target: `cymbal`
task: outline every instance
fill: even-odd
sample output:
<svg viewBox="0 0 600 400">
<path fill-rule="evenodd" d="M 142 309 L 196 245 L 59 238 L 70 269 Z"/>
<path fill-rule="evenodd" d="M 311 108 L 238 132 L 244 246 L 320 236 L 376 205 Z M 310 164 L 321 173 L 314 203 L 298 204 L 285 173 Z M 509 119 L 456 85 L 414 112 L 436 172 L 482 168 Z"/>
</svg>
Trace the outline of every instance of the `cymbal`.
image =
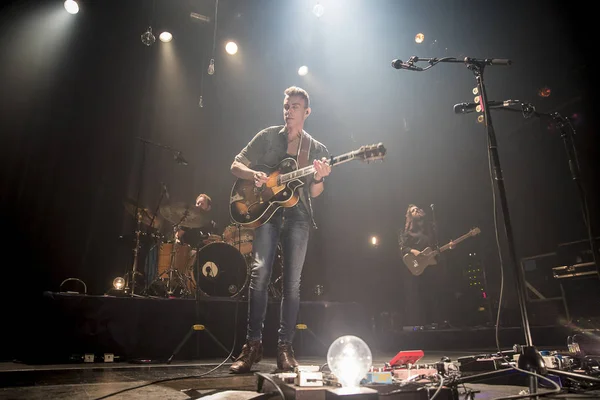
<svg viewBox="0 0 600 400">
<path fill-rule="evenodd" d="M 177 203 L 167 204 L 160 207 L 160 214 L 167 220 L 174 224 L 178 224 L 184 227 L 193 228 L 198 228 L 206 226 L 210 224 L 210 219 L 208 213 L 204 212 L 199 208 L 183 202 L 179 202 Z"/>
<path fill-rule="evenodd" d="M 158 228 L 160 224 L 157 218 L 153 218 L 153 213 L 149 209 L 138 206 L 137 208 L 141 218 L 140 222 L 146 225 L 150 225 L 152 221 L 152 228 Z M 131 199 L 126 199 L 123 203 L 126 210 L 130 215 L 135 216 L 136 208 L 136 202 Z"/>
</svg>

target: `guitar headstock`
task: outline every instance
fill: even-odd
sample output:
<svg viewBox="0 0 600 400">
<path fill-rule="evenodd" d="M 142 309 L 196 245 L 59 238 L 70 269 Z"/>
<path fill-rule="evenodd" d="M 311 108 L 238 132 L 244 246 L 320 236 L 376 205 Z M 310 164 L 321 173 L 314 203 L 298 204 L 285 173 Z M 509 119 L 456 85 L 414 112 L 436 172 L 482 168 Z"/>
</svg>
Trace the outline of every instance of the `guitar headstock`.
<svg viewBox="0 0 600 400">
<path fill-rule="evenodd" d="M 471 229 L 469 233 L 471 235 L 469 236 L 474 236 L 479 234 L 481 232 L 480 229 L 481 228 L 475 227 Z"/>
<path fill-rule="evenodd" d="M 386 154 L 386 149 L 382 143 L 377 143 L 379 144 L 365 145 L 362 146 L 354 152 L 354 157 L 363 161 L 368 162 L 379 160 L 383 160 Z"/>
</svg>

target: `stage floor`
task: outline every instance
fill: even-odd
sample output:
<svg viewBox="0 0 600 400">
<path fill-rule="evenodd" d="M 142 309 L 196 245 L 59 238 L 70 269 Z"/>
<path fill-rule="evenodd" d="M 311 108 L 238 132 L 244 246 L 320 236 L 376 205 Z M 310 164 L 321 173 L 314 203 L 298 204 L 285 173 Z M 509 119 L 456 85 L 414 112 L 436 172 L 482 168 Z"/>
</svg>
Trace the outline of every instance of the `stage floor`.
<svg viewBox="0 0 600 400">
<path fill-rule="evenodd" d="M 212 400 L 245 400 L 259 396 L 257 385 L 257 376 L 253 373 L 238 375 L 229 374 L 228 369 L 230 362 L 223 363 L 224 359 L 209 359 L 163 364 L 155 364 L 143 365 L 125 362 L 105 363 L 90 363 L 51 365 L 29 365 L 11 362 L 0 363 L 0 399 L 101 399 L 105 398 L 118 399 L 183 399 L 200 398 Z M 516 395 L 526 387 L 518 385 L 492 384 L 476 383 L 459 387 L 459 393 L 469 390 L 475 391 L 475 399 L 491 399 L 508 395 Z M 479 354 L 480 350 L 474 352 L 425 352 L 425 356 L 420 363 L 431 363 L 439 360 L 443 356 L 449 357 L 455 362 L 458 357 L 473 354 Z M 276 367 L 275 358 L 268 358 L 256 365 L 253 372 L 272 373 Z M 313 357 L 299 358 L 300 363 L 308 365 L 322 365 L 326 362 L 324 358 Z M 390 361 L 394 354 L 374 355 L 373 366 L 381 365 Z M 582 395 L 567 394 L 559 398 L 583 398 Z"/>
<path fill-rule="evenodd" d="M 231 360 L 225 358 L 232 348 L 234 357 L 240 352 L 244 330 L 246 304 L 228 299 L 205 299 L 200 303 L 187 300 L 164 300 L 61 294 L 46 292 L 29 324 L 14 324 L 12 347 L 16 356 L 4 359 L 17 361 L 0 363 L 0 399 L 97 399 L 104 398 L 127 399 L 147 398 L 178 399 L 200 398 L 242 400 L 259 396 L 256 374 L 231 375 L 228 370 Z M 496 352 L 493 328 L 452 329 L 432 331 L 373 331 L 369 316 L 358 303 L 301 302 L 300 319 L 311 329 L 297 332 L 294 348 L 301 364 L 324 365 L 328 344 L 341 335 L 353 334 L 364 339 L 372 349 L 374 366 L 382 366 L 401 350 L 422 349 L 426 353 L 420 364 L 438 362 L 443 355 L 456 362 L 462 356 Z M 524 377 L 508 382 L 504 378 L 465 386 L 476 391 L 475 399 L 487 399 L 517 394 L 524 389 Z M 278 318 L 278 304 L 269 307 L 265 328 L 265 357 L 252 372 L 271 373 L 275 371 L 276 325 Z M 566 351 L 566 336 L 572 331 L 563 327 L 536 327 L 532 333 L 538 350 Z M 213 339 L 204 331 L 187 341 L 170 365 L 165 362 L 197 319 L 210 328 Z M 520 328 L 500 328 L 500 339 L 503 346 L 523 342 Z M 115 354 L 117 362 L 105 363 L 101 358 L 106 353 Z M 92 363 L 82 363 L 83 354 L 93 354 L 97 359 Z"/>
</svg>

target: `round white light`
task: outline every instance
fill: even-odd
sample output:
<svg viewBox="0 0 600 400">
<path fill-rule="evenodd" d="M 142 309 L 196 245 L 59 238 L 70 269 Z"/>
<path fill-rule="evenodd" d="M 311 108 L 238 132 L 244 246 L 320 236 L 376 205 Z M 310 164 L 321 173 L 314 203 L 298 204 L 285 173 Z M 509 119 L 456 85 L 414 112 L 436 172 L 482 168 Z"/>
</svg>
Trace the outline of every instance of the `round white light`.
<svg viewBox="0 0 600 400">
<path fill-rule="evenodd" d="M 163 42 L 169 42 L 171 41 L 173 37 L 171 33 L 164 31 L 166 32 L 162 32 L 159 36 L 159 39 Z"/>
<path fill-rule="evenodd" d="M 321 4 L 317 3 L 313 8 L 313 12 L 319 19 L 324 13 L 324 8 Z"/>
<path fill-rule="evenodd" d="M 238 49 L 238 47 L 236 43 L 234 42 L 228 42 L 225 47 L 226 52 L 231 55 L 233 55 L 237 53 Z"/>
<path fill-rule="evenodd" d="M 76 1 L 72 0 L 67 0 L 64 2 L 64 6 L 67 12 L 68 12 L 71 14 L 77 14 L 79 10 L 79 7 Z"/>
<path fill-rule="evenodd" d="M 376 236 L 372 236 L 371 239 L 371 243 L 374 247 L 375 246 L 378 244 L 378 238 Z"/>
<path fill-rule="evenodd" d="M 113 280 L 113 287 L 117 290 L 122 290 L 124 287 L 125 282 L 123 278 L 122 277 L 118 277 Z"/>
<path fill-rule="evenodd" d="M 363 340 L 356 336 L 351 335 L 347 335 L 338 338 L 330 345 L 327 355 L 327 362 L 330 369 L 337 378 L 343 388 L 354 388 L 359 387 L 361 381 L 366 375 L 372 365 L 372 354 L 369 347 Z"/>
<path fill-rule="evenodd" d="M 308 67 L 306 66 L 302 66 L 298 69 L 298 73 L 300 76 L 304 76 L 307 75 L 308 71 Z"/>
</svg>

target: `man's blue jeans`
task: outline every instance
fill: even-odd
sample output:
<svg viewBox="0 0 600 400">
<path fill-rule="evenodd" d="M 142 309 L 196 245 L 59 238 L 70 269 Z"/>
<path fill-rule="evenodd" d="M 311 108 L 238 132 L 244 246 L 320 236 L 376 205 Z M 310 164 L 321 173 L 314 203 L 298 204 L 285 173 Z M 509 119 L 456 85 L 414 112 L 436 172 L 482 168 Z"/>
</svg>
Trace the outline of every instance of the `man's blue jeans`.
<svg viewBox="0 0 600 400">
<path fill-rule="evenodd" d="M 262 332 L 266 315 L 268 299 L 268 287 L 272 273 L 274 260 L 280 238 L 283 252 L 283 287 L 280 316 L 280 326 L 278 332 L 278 342 L 292 342 L 294 337 L 295 329 L 300 302 L 300 280 L 308 243 L 310 223 L 310 217 L 303 203 L 299 202 L 296 206 L 289 208 L 280 208 L 267 223 L 255 229 L 253 242 L 254 260 L 251 271 L 249 290 L 247 340 L 262 340 Z"/>
</svg>

